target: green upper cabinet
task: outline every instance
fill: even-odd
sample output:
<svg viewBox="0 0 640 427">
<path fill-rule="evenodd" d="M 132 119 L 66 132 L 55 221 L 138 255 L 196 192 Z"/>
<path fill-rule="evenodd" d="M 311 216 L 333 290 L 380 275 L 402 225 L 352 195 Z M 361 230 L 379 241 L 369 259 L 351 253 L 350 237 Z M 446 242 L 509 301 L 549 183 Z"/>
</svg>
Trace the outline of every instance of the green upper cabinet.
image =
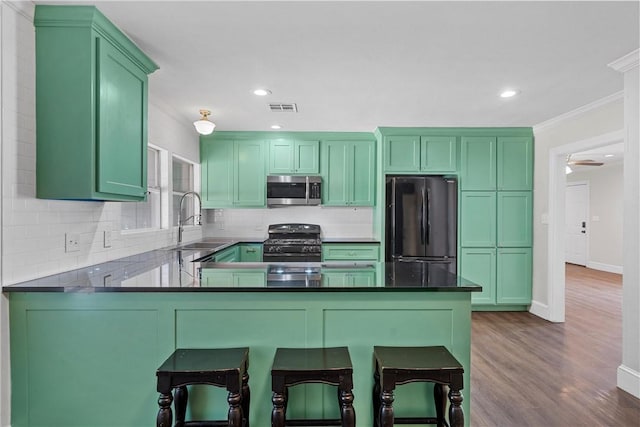
<svg viewBox="0 0 640 427">
<path fill-rule="evenodd" d="M 451 173 L 457 171 L 457 138 L 453 136 L 391 136 L 386 138 L 385 143 L 385 172 L 436 172 Z"/>
<path fill-rule="evenodd" d="M 461 189 L 466 191 L 473 190 L 525 191 L 533 189 L 533 139 L 529 136 L 471 137 L 462 137 L 461 150 Z"/>
<path fill-rule="evenodd" d="M 532 190 L 533 186 L 533 142 L 531 137 L 499 137 L 497 143 L 497 190 Z"/>
<path fill-rule="evenodd" d="M 266 180 L 265 161 L 265 142 L 261 140 L 243 140 L 217 139 L 213 137 L 201 137 L 201 184 L 203 207 L 208 208 L 241 207 L 262 207 L 266 206 L 265 193 Z"/>
<path fill-rule="evenodd" d="M 208 208 L 219 207 L 229 207 L 233 205 L 234 196 L 233 189 L 234 166 L 233 162 L 234 140 L 205 140 L 201 137 L 201 194 L 203 206 Z"/>
<path fill-rule="evenodd" d="M 159 67 L 93 6 L 62 6 L 36 5 L 34 23 L 36 30 L 36 127 L 37 139 L 36 164 L 37 198 L 81 200 L 136 201 L 145 200 L 147 187 L 147 76 Z"/>
<path fill-rule="evenodd" d="M 323 141 L 321 152 L 321 158 L 323 182 L 323 205 L 332 206 L 373 206 L 375 195 L 375 143 L 371 141 Z"/>
<path fill-rule="evenodd" d="M 313 141 L 282 139 L 270 140 L 269 151 L 269 174 L 277 175 L 290 174 L 319 174 L 319 141 Z"/>
<path fill-rule="evenodd" d="M 472 137 L 464 136 L 461 142 L 461 157 L 460 188 L 465 191 L 472 190 L 496 190 L 496 147 L 497 141 L 496 137 Z"/>
</svg>

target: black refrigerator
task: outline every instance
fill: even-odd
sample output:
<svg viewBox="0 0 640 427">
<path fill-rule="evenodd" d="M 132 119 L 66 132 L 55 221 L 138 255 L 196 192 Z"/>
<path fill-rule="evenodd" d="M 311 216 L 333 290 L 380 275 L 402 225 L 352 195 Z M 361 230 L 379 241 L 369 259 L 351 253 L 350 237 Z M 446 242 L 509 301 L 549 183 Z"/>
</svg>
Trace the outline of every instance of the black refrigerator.
<svg viewBox="0 0 640 427">
<path fill-rule="evenodd" d="M 456 255 L 457 249 L 457 180 L 451 177 L 434 176 L 386 176 L 386 262 L 404 262 L 408 261 L 425 263 L 425 270 L 432 266 L 436 269 L 442 268 L 456 275 L 457 269 Z"/>
</svg>

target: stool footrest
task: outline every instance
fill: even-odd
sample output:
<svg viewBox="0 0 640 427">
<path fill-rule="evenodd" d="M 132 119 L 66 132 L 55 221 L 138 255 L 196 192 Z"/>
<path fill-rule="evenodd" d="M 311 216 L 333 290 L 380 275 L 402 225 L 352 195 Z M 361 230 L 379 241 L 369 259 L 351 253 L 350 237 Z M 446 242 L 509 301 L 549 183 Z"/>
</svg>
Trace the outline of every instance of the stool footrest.
<svg viewBox="0 0 640 427">
<path fill-rule="evenodd" d="M 227 427 L 229 424 L 227 420 L 208 420 L 206 421 L 187 421 L 182 424 L 186 427 L 218 427 L 222 426 Z"/>
<path fill-rule="evenodd" d="M 437 418 L 433 417 L 395 417 L 394 424 L 438 424 Z M 444 420 L 445 426 L 449 425 Z"/>
<path fill-rule="evenodd" d="M 285 426 L 341 426 L 343 422 L 339 419 L 295 419 L 291 420 L 286 420 Z"/>
</svg>

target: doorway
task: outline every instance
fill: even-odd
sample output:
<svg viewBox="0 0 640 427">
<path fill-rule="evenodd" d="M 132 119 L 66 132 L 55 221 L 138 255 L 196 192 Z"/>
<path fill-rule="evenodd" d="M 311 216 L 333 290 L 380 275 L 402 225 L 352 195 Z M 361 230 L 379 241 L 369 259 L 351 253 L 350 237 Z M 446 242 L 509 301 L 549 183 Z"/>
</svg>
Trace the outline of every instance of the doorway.
<svg viewBox="0 0 640 427">
<path fill-rule="evenodd" d="M 547 232 L 547 288 L 548 304 L 544 313 L 539 314 L 544 318 L 553 322 L 565 322 L 565 228 L 566 172 L 566 160 L 568 155 L 577 152 L 619 143 L 624 141 L 624 131 L 619 130 L 583 140 L 566 144 L 552 148 L 549 152 L 549 226 Z"/>
<path fill-rule="evenodd" d="M 587 266 L 588 256 L 588 235 L 589 231 L 587 226 L 589 215 L 589 184 L 585 181 L 578 182 L 568 182 L 566 186 L 565 199 L 565 262 L 582 266 Z"/>
</svg>

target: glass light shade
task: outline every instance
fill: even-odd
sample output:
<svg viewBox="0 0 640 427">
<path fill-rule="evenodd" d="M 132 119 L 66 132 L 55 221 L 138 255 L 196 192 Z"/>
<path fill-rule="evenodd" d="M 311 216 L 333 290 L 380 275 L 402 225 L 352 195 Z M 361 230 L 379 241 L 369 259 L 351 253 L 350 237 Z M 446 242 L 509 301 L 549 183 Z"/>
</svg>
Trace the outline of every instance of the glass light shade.
<svg viewBox="0 0 640 427">
<path fill-rule="evenodd" d="M 565 173 L 568 174 L 572 173 L 573 172 L 571 168 L 567 165 L 566 165 L 565 169 Z"/>
<path fill-rule="evenodd" d="M 194 125 L 198 133 L 202 134 L 203 135 L 207 135 L 211 134 L 214 130 L 215 126 L 215 124 L 205 118 L 194 122 Z"/>
</svg>

